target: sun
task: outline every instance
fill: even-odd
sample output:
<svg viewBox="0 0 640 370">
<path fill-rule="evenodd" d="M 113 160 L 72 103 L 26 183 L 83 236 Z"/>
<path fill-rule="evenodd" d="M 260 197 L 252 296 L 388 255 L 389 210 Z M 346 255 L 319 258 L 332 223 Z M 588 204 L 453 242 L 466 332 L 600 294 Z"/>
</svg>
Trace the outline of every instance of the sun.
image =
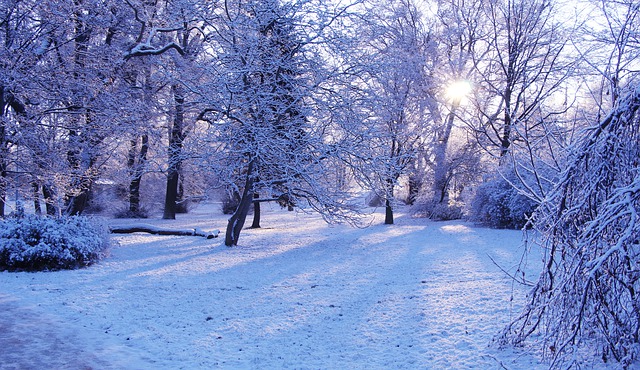
<svg viewBox="0 0 640 370">
<path fill-rule="evenodd" d="M 464 80 L 459 80 L 451 83 L 446 89 L 445 93 L 446 97 L 456 104 L 459 104 L 471 93 L 473 88 L 471 82 Z"/>
</svg>

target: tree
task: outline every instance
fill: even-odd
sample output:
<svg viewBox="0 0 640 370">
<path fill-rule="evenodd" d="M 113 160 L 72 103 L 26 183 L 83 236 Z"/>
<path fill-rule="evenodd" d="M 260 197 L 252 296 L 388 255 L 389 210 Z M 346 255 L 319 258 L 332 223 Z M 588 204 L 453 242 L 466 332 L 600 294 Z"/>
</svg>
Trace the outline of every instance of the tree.
<svg viewBox="0 0 640 370">
<path fill-rule="evenodd" d="M 509 0 L 505 2 L 487 2 L 485 10 L 490 23 L 490 33 L 485 40 L 484 48 L 479 47 L 475 55 L 474 67 L 481 78 L 481 87 L 485 90 L 484 101 L 478 100 L 476 104 L 482 116 L 483 126 L 474 126 L 479 140 L 489 152 L 505 158 L 511 149 L 511 145 L 522 136 L 518 129 L 521 125 L 534 124 L 532 117 L 539 113 L 543 103 L 560 85 L 564 78 L 572 69 L 572 62 L 562 58 L 566 43 L 566 36 L 553 16 L 555 10 L 553 2 L 549 0 Z"/>
<path fill-rule="evenodd" d="M 451 0 L 438 2 L 438 9 L 433 26 L 437 47 L 432 54 L 432 69 L 430 75 L 433 84 L 427 105 L 430 117 L 433 121 L 434 135 L 431 141 L 433 178 L 427 213 L 433 218 L 447 218 L 453 213 L 449 201 L 450 187 L 455 176 L 460 176 L 463 171 L 458 170 L 468 166 L 476 167 L 475 172 L 478 173 L 478 156 L 473 142 L 468 140 L 457 149 L 452 144 L 452 135 L 462 136 L 454 130 L 456 120 L 465 122 L 464 111 L 473 93 L 475 76 L 474 61 L 478 56 L 478 45 L 483 43 L 487 36 L 487 18 L 484 13 L 486 3 L 481 0 L 471 2 Z"/>
<path fill-rule="evenodd" d="M 32 59 L 27 57 L 29 53 L 38 47 L 37 42 L 32 36 L 43 32 L 43 26 L 35 22 L 30 22 L 28 15 L 33 4 L 25 2 L 7 2 L 0 5 L 0 61 L 0 207 L 0 218 L 4 217 L 7 191 L 10 182 L 9 171 L 11 149 L 15 144 L 16 124 L 17 116 L 25 115 L 26 111 L 25 104 L 16 93 L 20 80 L 25 68 L 29 68 L 32 64 Z"/>
<path fill-rule="evenodd" d="M 194 80 L 199 74 L 196 67 L 198 59 L 202 52 L 202 42 L 206 35 L 205 24 L 207 18 L 216 4 L 200 4 L 187 1 L 171 1 L 163 4 L 153 3 L 135 3 L 129 0 L 127 3 L 134 12 L 135 19 L 139 26 L 139 33 L 135 44 L 126 55 L 126 59 L 137 57 L 159 57 L 157 67 L 162 66 L 169 79 L 170 93 L 172 102 L 171 117 L 168 127 L 167 170 L 167 178 L 163 219 L 175 219 L 175 214 L 184 209 L 182 186 L 182 169 L 185 158 L 184 142 L 195 119 L 195 112 L 200 108 L 190 100 L 189 88 L 198 83 Z"/>
<path fill-rule="evenodd" d="M 506 328 L 501 340 L 505 342 L 519 344 L 539 333 L 544 354 L 552 360 L 552 366 L 579 366 L 575 352 L 585 346 L 595 349 L 604 362 L 612 360 L 620 362 L 624 368 L 630 367 L 640 356 L 640 280 L 638 276 L 640 256 L 640 219 L 638 211 L 640 207 L 640 90 L 634 68 L 640 48 L 637 19 L 640 14 L 640 5 L 631 1 L 597 3 L 603 12 L 596 19 L 606 25 L 598 32 L 599 38 L 586 40 L 600 44 L 595 54 L 583 53 L 585 57 L 606 57 L 586 60 L 601 74 L 612 100 L 603 101 L 604 94 L 594 93 L 594 114 L 588 116 L 599 120 L 584 129 L 584 135 L 568 148 L 568 162 L 557 183 L 534 214 L 533 225 L 540 235 L 538 242 L 545 252 L 543 270 L 528 297 L 528 302 L 521 314 Z M 601 114 L 609 106 L 609 114 Z"/>
<path fill-rule="evenodd" d="M 20 114 L 11 117 L 14 128 L 13 150 L 21 150 L 23 155 L 17 157 L 13 164 L 13 173 L 30 176 L 37 187 L 42 189 L 50 213 L 55 213 L 54 204 L 62 205 L 64 213 L 79 214 L 84 210 L 90 193 L 91 185 L 100 170 L 99 154 L 108 143 L 104 122 L 114 117 L 107 115 L 107 108 L 113 101 L 115 85 L 112 78 L 118 66 L 106 62 L 114 49 L 115 9 L 105 3 L 95 4 L 78 0 L 61 2 L 9 2 L 4 10 L 7 17 L 3 23 L 7 37 L 4 51 L 12 51 L 13 62 L 3 64 L 6 79 L 2 89 L 21 105 Z M 62 204 L 53 199 L 56 193 L 61 195 Z"/>
<path fill-rule="evenodd" d="M 590 130 L 589 134 L 572 149 L 572 161 L 554 190 L 537 210 L 534 223 L 541 236 L 540 245 L 546 250 L 544 267 L 539 279 L 529 296 L 529 301 L 522 314 L 505 331 L 504 338 L 513 343 L 520 343 L 536 332 L 542 332 L 546 355 L 552 358 L 554 363 L 570 360 L 573 348 L 593 341 L 604 361 L 615 359 L 627 367 L 639 357 L 640 310 L 639 301 L 640 281 L 637 277 L 640 250 L 638 243 L 640 236 L 640 185 L 639 166 L 640 90 L 636 89 L 618 102 L 610 114 Z"/>
<path fill-rule="evenodd" d="M 363 70 L 362 82 L 356 82 L 362 91 L 361 108 L 361 126 L 355 129 L 355 141 L 363 144 L 358 157 L 359 177 L 366 187 L 372 188 L 385 203 L 385 224 L 394 224 L 393 209 L 396 201 L 394 192 L 401 176 L 408 175 L 409 171 L 417 160 L 420 141 L 425 133 L 423 117 L 427 92 L 426 65 L 426 56 L 432 45 L 421 21 L 421 15 L 414 1 L 402 1 L 391 4 L 373 3 L 376 11 L 370 10 L 369 24 L 361 29 L 370 29 L 363 36 L 363 48 L 368 54 L 353 62 L 356 64 L 370 65 Z"/>
<path fill-rule="evenodd" d="M 323 117 L 315 114 L 322 108 L 317 99 L 330 83 L 324 67 L 316 58 L 319 54 L 316 48 L 324 43 L 323 39 L 329 30 L 331 24 L 344 10 L 328 14 L 327 5 L 307 1 L 284 3 L 274 0 L 266 0 L 248 3 L 226 1 L 223 15 L 215 21 L 216 35 L 212 49 L 218 62 L 211 66 L 217 79 L 211 82 L 215 87 L 202 94 L 209 99 L 210 107 L 199 117 L 210 124 L 212 133 L 223 148 L 216 158 L 222 163 L 220 178 L 232 180 L 229 185 L 236 186 L 241 200 L 228 223 L 225 244 L 229 246 L 237 245 L 239 236 L 256 193 L 272 195 L 287 205 L 301 207 L 309 206 L 323 214 L 327 219 L 348 217 L 345 212 L 349 208 L 339 196 L 339 190 L 324 177 L 323 164 L 329 160 L 331 145 L 323 137 L 327 128 Z M 326 20 L 315 26 L 307 21 L 314 19 Z M 240 185 L 233 180 L 239 175 L 243 178 Z"/>
</svg>

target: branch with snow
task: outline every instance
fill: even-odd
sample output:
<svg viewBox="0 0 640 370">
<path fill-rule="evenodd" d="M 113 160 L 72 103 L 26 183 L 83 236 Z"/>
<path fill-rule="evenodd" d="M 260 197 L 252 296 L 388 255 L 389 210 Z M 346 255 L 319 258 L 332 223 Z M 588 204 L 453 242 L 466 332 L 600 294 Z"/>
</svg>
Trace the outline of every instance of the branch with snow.
<svg viewBox="0 0 640 370">
<path fill-rule="evenodd" d="M 184 56 L 185 52 L 183 48 L 179 45 L 173 41 L 168 43 L 161 47 L 151 45 L 153 38 L 159 33 L 164 33 L 175 32 L 180 30 L 183 28 L 154 28 L 150 33 L 150 34 L 146 41 L 139 43 L 132 48 L 129 52 L 125 54 L 124 58 L 128 59 L 132 57 L 150 55 L 160 55 L 172 49 L 176 50 L 180 55 Z"/>
<path fill-rule="evenodd" d="M 539 243 L 546 252 L 544 268 L 537 283 L 530 294 L 529 301 L 522 314 L 506 329 L 502 339 L 513 344 L 519 344 L 536 333 L 540 333 L 545 354 L 552 360 L 552 367 L 564 367 L 573 363 L 575 351 L 586 344 L 590 345 L 604 361 L 615 360 L 627 367 L 640 357 L 640 345 L 637 333 L 640 332 L 640 262 L 640 216 L 640 170 L 637 159 L 640 155 L 638 132 L 640 124 L 640 89 L 634 89 L 625 98 L 620 98 L 611 113 L 594 127 L 572 151 L 573 160 L 556 187 L 538 209 L 533 218 L 534 226 L 541 235 Z"/>
</svg>

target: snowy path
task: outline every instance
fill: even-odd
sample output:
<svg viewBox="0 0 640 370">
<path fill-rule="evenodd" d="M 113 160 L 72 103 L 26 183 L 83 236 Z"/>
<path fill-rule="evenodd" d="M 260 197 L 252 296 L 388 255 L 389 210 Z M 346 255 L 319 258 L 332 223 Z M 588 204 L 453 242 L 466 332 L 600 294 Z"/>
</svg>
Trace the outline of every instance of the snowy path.
<svg viewBox="0 0 640 370">
<path fill-rule="evenodd" d="M 0 273 L 0 369 L 59 368 L 79 369 L 154 368 L 173 369 L 216 368 L 443 368 L 522 369 L 543 368 L 534 356 L 487 347 L 492 337 L 508 322 L 510 313 L 511 282 L 490 261 L 488 254 L 509 269 L 520 258 L 520 232 L 473 228 L 462 222 L 437 223 L 400 216 L 397 226 L 376 225 L 366 229 L 325 226 L 317 217 L 271 209 L 264 213 L 263 225 L 270 228 L 243 231 L 239 248 L 230 249 L 220 246 L 220 240 L 135 234 L 115 237 L 121 245 L 113 249 L 111 257 L 97 265 L 84 270 L 47 273 Z M 207 221 L 207 212 L 176 221 L 173 225 L 209 228 L 223 226 L 224 217 Z M 515 302 L 521 301 L 525 290 L 516 287 Z"/>
</svg>

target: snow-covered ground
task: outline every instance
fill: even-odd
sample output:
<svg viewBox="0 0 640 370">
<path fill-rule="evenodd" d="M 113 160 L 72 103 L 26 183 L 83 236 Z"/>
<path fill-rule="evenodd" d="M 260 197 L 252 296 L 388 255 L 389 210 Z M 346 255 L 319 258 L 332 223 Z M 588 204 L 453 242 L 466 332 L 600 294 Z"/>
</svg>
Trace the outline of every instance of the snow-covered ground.
<svg viewBox="0 0 640 370">
<path fill-rule="evenodd" d="M 293 212 L 267 205 L 263 207 L 262 229 L 243 230 L 238 248 L 224 248 L 222 238 L 179 237 L 136 234 L 113 236 L 115 244 L 110 256 L 98 264 L 81 270 L 38 273 L 0 273 L 0 369 L 68 368 L 73 369 L 203 369 L 215 368 L 378 369 L 422 368 L 437 369 L 533 369 L 546 367 L 535 354 L 515 349 L 500 350 L 491 345 L 492 339 L 518 311 L 527 289 L 515 285 L 491 260 L 512 271 L 522 255 L 521 232 L 485 229 L 463 222 L 436 222 L 399 215 L 395 226 L 384 226 L 380 215 L 368 229 L 326 225 L 319 216 Z M 173 221 L 144 220 L 153 225 L 180 228 L 224 229 L 226 218 L 216 206 L 202 207 Z M 540 261 L 531 258 L 529 274 L 535 279 Z M 125 225 L 128 220 L 111 220 L 112 224 Z"/>
</svg>

